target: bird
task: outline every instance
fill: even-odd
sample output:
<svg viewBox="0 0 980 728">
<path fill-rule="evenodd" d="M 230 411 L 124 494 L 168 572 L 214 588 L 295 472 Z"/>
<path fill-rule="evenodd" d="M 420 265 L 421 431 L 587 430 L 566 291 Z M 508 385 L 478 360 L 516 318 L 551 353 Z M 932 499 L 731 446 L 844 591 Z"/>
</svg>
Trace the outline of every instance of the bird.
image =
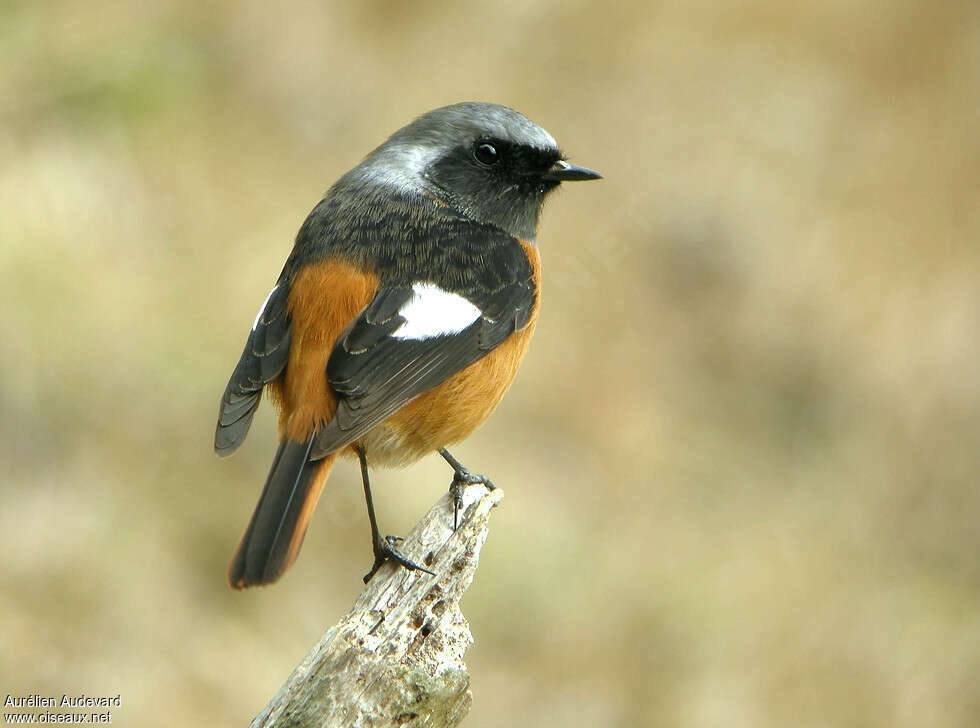
<svg viewBox="0 0 980 728">
<path fill-rule="evenodd" d="M 426 112 L 393 134 L 330 187 L 301 225 L 290 255 L 254 319 L 242 353 L 221 398 L 214 443 L 217 455 L 230 455 L 244 440 L 264 392 L 278 409 L 278 447 L 255 510 L 235 550 L 227 575 L 234 589 L 276 582 L 296 559 L 320 493 L 338 456 L 359 461 L 371 532 L 374 561 L 365 584 L 388 559 L 410 570 L 432 572 L 399 552 L 397 536 L 380 536 L 367 468 L 401 468 L 437 451 L 453 469 L 453 506 L 458 511 L 464 486 L 493 481 L 464 467 L 446 448 L 465 439 L 487 419 L 511 384 L 534 331 L 540 305 L 540 262 L 535 233 L 545 197 L 563 182 L 600 179 L 600 173 L 568 163 L 551 134 L 519 112 L 496 103 L 462 102 Z"/>
</svg>

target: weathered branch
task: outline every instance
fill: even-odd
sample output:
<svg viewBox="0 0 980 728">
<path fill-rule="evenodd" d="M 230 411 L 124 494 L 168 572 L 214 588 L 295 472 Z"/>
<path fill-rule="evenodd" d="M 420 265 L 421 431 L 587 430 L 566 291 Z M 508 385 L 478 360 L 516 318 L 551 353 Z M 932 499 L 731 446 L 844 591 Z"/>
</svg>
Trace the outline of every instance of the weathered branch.
<svg viewBox="0 0 980 728">
<path fill-rule="evenodd" d="M 438 501 L 399 546 L 403 554 L 435 571 L 435 576 L 385 564 L 360 594 L 350 612 L 326 632 L 295 669 L 280 690 L 252 723 L 250 728 L 302 728 L 398 726 L 454 727 L 468 714 L 472 699 L 463 657 L 473 639 L 458 603 L 473 579 L 487 531 L 490 511 L 503 498 L 501 490 L 488 491 L 482 484 L 466 487 L 458 531 L 452 531 L 452 510 L 448 494 Z"/>
</svg>

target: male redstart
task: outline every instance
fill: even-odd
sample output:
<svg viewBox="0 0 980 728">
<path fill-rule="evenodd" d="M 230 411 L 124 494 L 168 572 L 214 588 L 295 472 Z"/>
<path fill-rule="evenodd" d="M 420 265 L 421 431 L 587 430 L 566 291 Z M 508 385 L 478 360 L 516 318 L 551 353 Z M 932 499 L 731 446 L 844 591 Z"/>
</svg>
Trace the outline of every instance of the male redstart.
<svg viewBox="0 0 980 728">
<path fill-rule="evenodd" d="M 539 306 L 539 256 L 534 240 L 543 199 L 562 182 L 598 179 L 599 173 L 565 162 L 553 136 L 518 112 L 503 106 L 468 101 L 430 111 L 395 133 L 332 186 L 303 223 L 282 272 L 256 316 L 242 354 L 221 400 L 215 438 L 216 453 L 227 456 L 243 442 L 265 388 L 279 411 L 279 445 L 258 504 L 234 554 L 228 576 L 234 589 L 275 582 L 296 558 L 322 487 L 338 455 L 355 455 L 359 459 L 375 557 L 366 582 L 388 558 L 409 569 L 429 571 L 398 552 L 398 538 L 379 534 L 368 477 L 368 466 L 405 466 L 436 450 L 453 467 L 454 504 L 465 484 L 492 482 L 467 470 L 445 449 L 470 435 L 492 412 L 511 383 L 534 330 Z"/>
</svg>

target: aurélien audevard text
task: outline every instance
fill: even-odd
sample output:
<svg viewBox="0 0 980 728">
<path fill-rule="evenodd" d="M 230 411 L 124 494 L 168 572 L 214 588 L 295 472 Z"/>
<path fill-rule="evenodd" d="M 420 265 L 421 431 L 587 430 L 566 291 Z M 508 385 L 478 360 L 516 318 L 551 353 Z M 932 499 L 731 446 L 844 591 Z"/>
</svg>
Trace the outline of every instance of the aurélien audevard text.
<svg viewBox="0 0 980 728">
<path fill-rule="evenodd" d="M 25 696 L 14 696 L 7 694 L 4 703 L 4 707 L 26 708 L 31 707 L 65 707 L 82 708 L 121 707 L 121 695 L 109 696 L 89 696 L 83 693 L 78 695 L 63 694 L 59 697 L 53 696 L 43 696 L 39 694 L 32 694 Z"/>
</svg>

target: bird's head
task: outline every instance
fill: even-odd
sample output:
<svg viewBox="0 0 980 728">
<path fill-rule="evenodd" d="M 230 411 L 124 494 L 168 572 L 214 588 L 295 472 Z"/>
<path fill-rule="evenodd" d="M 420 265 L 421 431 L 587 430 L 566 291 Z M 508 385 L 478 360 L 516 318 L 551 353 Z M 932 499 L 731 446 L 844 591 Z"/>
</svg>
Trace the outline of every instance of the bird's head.
<svg viewBox="0 0 980 728">
<path fill-rule="evenodd" d="M 573 165 L 564 160 L 555 140 L 548 132 L 515 110 L 496 104 L 465 102 L 436 109 L 426 113 L 398 131 L 368 156 L 354 172 L 365 181 L 394 186 L 405 192 L 428 193 L 466 216 L 480 222 L 495 225 L 520 238 L 533 240 L 542 203 L 548 193 L 562 182 L 597 179 L 602 176 L 591 170 Z"/>
</svg>

